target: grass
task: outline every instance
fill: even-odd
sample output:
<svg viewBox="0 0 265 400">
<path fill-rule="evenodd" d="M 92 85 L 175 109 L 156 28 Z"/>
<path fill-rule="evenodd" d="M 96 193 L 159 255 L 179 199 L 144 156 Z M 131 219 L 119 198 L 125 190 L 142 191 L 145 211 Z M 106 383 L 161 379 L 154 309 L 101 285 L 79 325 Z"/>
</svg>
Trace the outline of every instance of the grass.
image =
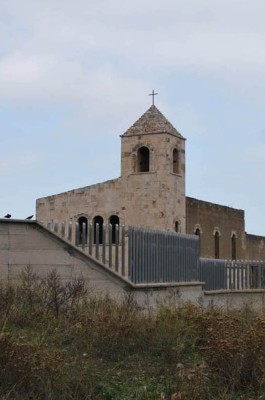
<svg viewBox="0 0 265 400">
<path fill-rule="evenodd" d="M 238 400 L 265 399 L 265 319 L 264 315 L 255 315 L 248 307 L 240 312 L 227 312 L 214 308 L 203 310 L 190 304 L 180 305 L 176 308 L 167 304 L 159 307 L 156 314 L 139 311 L 131 295 L 126 296 L 123 303 L 119 304 L 107 297 L 95 296 L 89 292 L 81 278 L 65 285 L 54 271 L 41 279 L 28 268 L 23 273 L 20 280 L 16 286 L 5 284 L 0 285 L 0 399 L 69 400 L 79 399 L 116 400 L 147 400 L 151 399 L 190 400 Z"/>
</svg>

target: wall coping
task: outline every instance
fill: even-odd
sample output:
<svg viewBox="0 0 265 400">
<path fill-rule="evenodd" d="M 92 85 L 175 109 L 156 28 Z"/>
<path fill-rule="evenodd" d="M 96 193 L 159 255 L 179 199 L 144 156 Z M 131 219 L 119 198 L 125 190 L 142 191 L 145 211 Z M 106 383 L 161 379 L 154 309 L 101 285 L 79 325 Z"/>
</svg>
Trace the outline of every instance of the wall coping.
<svg viewBox="0 0 265 400">
<path fill-rule="evenodd" d="M 24 219 L 4 218 L 0 218 L 0 223 L 17 223 L 34 224 L 38 222 L 34 219 L 30 220 Z"/>
<path fill-rule="evenodd" d="M 265 289 L 251 289 L 231 290 L 227 290 L 221 289 L 223 290 L 216 290 L 206 291 L 202 292 L 207 296 L 208 294 L 209 296 L 219 294 L 226 294 L 230 295 L 239 294 L 259 294 L 257 293 L 265 294 Z"/>
<path fill-rule="evenodd" d="M 189 282 L 166 282 L 152 283 L 148 283 L 134 284 L 134 287 L 138 289 L 152 288 L 156 288 L 175 287 L 187 287 L 191 286 L 192 287 L 197 286 L 201 286 L 205 283 L 203 282 L 196 281 L 193 281 Z"/>
</svg>

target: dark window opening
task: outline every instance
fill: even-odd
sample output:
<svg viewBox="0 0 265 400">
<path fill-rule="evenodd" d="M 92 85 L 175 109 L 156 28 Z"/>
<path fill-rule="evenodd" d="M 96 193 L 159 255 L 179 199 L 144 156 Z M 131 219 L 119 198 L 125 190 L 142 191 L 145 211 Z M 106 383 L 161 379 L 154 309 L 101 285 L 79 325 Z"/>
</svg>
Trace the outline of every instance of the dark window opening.
<svg viewBox="0 0 265 400">
<path fill-rule="evenodd" d="M 201 232 L 199 228 L 197 228 L 195 232 L 195 235 L 199 237 L 201 236 Z"/>
<path fill-rule="evenodd" d="M 201 250 L 201 233 L 200 228 L 196 228 L 195 233 L 196 237 L 197 235 L 199 239 L 199 253 Z"/>
<path fill-rule="evenodd" d="M 179 151 L 176 149 L 174 149 L 173 152 L 173 173 L 174 173 L 178 174 L 179 172 Z"/>
<path fill-rule="evenodd" d="M 219 259 L 220 255 L 220 235 L 218 231 L 216 231 L 214 237 L 215 253 L 215 259 Z"/>
<path fill-rule="evenodd" d="M 140 147 L 138 151 L 138 158 L 137 156 L 138 162 L 138 166 L 137 171 L 140 172 L 149 172 L 150 168 L 149 166 L 150 156 L 149 149 L 146 147 Z"/>
<path fill-rule="evenodd" d="M 97 226 L 98 224 L 98 243 L 101 244 L 102 244 L 103 240 L 103 218 L 101 216 L 97 216 L 93 219 L 94 237 L 94 243 L 96 243 L 97 241 Z"/>
<path fill-rule="evenodd" d="M 117 215 L 113 215 L 109 218 L 109 222 L 111 226 L 111 239 L 112 243 L 116 243 L 116 225 L 120 226 L 119 225 L 119 217 Z M 119 237 L 118 240 L 119 242 Z"/>
<path fill-rule="evenodd" d="M 236 260 L 236 236 L 237 235 L 233 234 L 231 239 L 232 251 L 232 260 Z"/>
<path fill-rule="evenodd" d="M 78 219 L 79 236 L 78 237 L 79 244 L 82 244 L 83 240 L 83 223 L 85 227 L 85 233 L 84 231 L 85 236 L 84 239 L 84 243 L 87 243 L 87 237 L 88 221 L 86 217 L 83 216 Z"/>
<path fill-rule="evenodd" d="M 175 225 L 175 232 L 179 232 L 180 225 L 178 220 L 177 222 L 176 220 Z"/>
</svg>

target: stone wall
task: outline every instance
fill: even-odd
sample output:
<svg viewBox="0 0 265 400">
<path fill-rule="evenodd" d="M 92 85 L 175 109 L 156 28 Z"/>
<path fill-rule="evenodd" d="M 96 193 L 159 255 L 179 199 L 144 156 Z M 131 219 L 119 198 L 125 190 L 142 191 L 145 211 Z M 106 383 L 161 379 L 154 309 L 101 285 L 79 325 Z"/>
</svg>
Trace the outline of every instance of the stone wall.
<svg viewBox="0 0 265 400">
<path fill-rule="evenodd" d="M 165 133 L 161 134 L 157 133 L 152 135 L 122 136 L 122 173 L 121 177 L 122 187 L 122 203 L 123 207 L 126 211 L 126 224 L 131 225 L 168 230 L 174 230 L 176 220 L 179 224 L 179 231 L 185 233 L 186 224 L 185 213 L 185 141 L 179 137 Z M 143 146 L 147 147 L 150 152 L 150 172 L 137 172 L 136 166 L 137 150 Z M 173 150 L 177 147 L 179 154 L 179 168 L 178 173 L 173 173 Z"/>
<path fill-rule="evenodd" d="M 242 259 L 250 258 L 257 259 L 265 259 L 264 242 L 265 238 L 252 235 L 245 235 L 244 211 L 237 209 L 192 198 L 185 196 L 185 140 L 182 136 L 159 111 L 155 106 L 151 106 L 121 137 L 121 177 L 101 183 L 38 199 L 36 203 L 36 217 L 38 221 L 45 224 L 49 223 L 77 222 L 80 216 L 87 218 L 88 222 L 93 222 L 94 216 L 101 216 L 105 224 L 109 224 L 109 218 L 114 215 L 118 217 L 121 224 L 127 227 L 131 225 L 187 233 L 200 232 L 201 257 L 232 259 L 233 258 Z M 149 170 L 145 172 L 139 172 L 139 155 L 138 150 L 142 148 L 148 149 L 149 159 Z M 217 257 L 215 234 L 219 235 L 219 253 Z M 174 168 L 174 151 L 177 152 L 178 167 Z"/>
<path fill-rule="evenodd" d="M 119 216 L 121 225 L 125 223 L 125 217 L 121 205 L 121 194 L 120 179 L 115 179 L 89 186 L 50 196 L 43 198 L 37 199 L 36 204 L 36 219 L 45 225 L 49 222 L 67 222 L 69 221 L 76 222 L 80 216 L 85 216 L 88 220 L 88 222 L 92 222 L 93 218 L 99 215 L 103 217 L 104 220 L 107 224 L 111 215 L 115 215 Z"/>
<path fill-rule="evenodd" d="M 219 244 L 220 242 L 220 250 L 219 259 L 232 259 L 232 235 L 235 234 L 236 238 L 236 259 L 243 259 L 247 257 L 244 220 L 244 211 L 192 198 L 186 196 L 186 207 L 187 229 L 187 233 L 195 233 L 196 229 L 200 229 L 200 253 L 201 257 L 209 258 L 215 258 L 215 248 L 214 235 L 217 230 L 220 235 Z"/>
<path fill-rule="evenodd" d="M 246 258 L 250 259 L 251 260 L 265 260 L 265 237 L 256 235 L 246 234 L 246 239 L 247 253 Z"/>
</svg>

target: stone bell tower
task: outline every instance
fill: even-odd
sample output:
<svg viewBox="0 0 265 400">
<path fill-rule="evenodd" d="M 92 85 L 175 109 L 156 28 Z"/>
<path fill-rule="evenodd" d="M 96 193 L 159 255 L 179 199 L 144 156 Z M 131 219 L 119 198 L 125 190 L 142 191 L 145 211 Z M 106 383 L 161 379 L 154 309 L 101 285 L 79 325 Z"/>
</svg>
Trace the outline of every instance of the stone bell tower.
<svg viewBox="0 0 265 400">
<path fill-rule="evenodd" d="M 123 196 L 121 204 L 126 220 L 126 225 L 134 225 L 186 233 L 185 180 L 185 139 L 153 104 L 121 137 L 121 183 Z"/>
</svg>

